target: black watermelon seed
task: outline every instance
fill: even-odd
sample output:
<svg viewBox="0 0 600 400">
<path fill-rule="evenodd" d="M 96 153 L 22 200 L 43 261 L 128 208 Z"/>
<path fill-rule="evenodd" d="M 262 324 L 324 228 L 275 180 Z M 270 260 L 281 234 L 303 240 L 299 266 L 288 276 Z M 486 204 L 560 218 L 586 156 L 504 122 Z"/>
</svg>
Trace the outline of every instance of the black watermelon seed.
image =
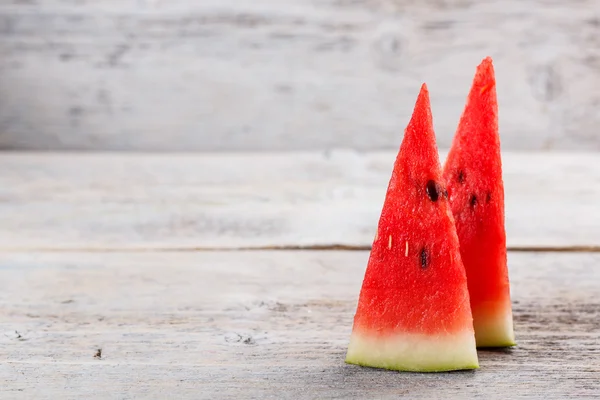
<svg viewBox="0 0 600 400">
<path fill-rule="evenodd" d="M 464 181 L 464 173 L 461 169 L 459 172 L 458 170 L 458 176 L 457 178 L 459 183 L 463 183 Z"/>
<path fill-rule="evenodd" d="M 489 203 L 491 200 L 491 193 L 489 190 L 486 195 L 486 203 Z"/>
<path fill-rule="evenodd" d="M 427 268 L 428 264 L 428 256 L 427 252 L 425 248 L 422 248 L 420 253 L 420 257 L 421 267 L 423 269 Z"/>
<path fill-rule="evenodd" d="M 477 196 L 474 194 L 472 194 L 470 199 L 470 203 L 471 207 L 474 207 L 477 203 Z"/>
<path fill-rule="evenodd" d="M 433 180 L 429 180 L 427 183 L 426 187 L 427 193 L 430 199 L 434 202 L 438 200 L 439 196 L 437 184 Z"/>
</svg>

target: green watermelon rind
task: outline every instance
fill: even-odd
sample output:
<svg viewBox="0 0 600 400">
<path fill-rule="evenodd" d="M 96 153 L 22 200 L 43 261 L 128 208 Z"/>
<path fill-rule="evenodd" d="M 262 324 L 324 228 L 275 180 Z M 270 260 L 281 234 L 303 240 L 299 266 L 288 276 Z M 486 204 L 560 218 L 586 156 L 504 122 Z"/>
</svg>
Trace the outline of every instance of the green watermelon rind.
<svg viewBox="0 0 600 400">
<path fill-rule="evenodd" d="M 397 371 L 420 372 L 442 372 L 460 370 L 470 370 L 479 368 L 477 353 L 475 347 L 475 338 L 472 330 L 457 333 L 441 335 L 437 334 L 432 335 L 400 333 L 386 336 L 376 335 L 371 336 L 354 332 L 351 337 L 345 362 L 351 364 Z"/>
</svg>

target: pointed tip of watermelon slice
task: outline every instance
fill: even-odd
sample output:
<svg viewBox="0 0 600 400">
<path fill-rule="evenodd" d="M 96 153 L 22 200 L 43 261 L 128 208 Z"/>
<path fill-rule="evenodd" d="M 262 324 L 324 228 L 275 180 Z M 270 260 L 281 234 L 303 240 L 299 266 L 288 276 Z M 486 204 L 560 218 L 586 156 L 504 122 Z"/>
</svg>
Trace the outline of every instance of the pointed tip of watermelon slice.
<svg viewBox="0 0 600 400">
<path fill-rule="evenodd" d="M 422 83 L 414 108 L 413 113 L 413 117 L 411 120 L 415 120 L 415 114 L 427 115 L 427 114 L 431 115 L 430 106 L 429 92 L 426 83 Z"/>
<path fill-rule="evenodd" d="M 435 142 L 435 137 L 433 133 L 433 125 L 431 108 L 430 103 L 429 92 L 426 83 L 423 83 L 416 101 L 410 121 L 405 132 L 406 137 L 409 133 L 418 134 L 427 133 Z"/>
<path fill-rule="evenodd" d="M 429 94 L 428 88 L 426 83 L 422 83 L 418 97 L 416 102 L 415 109 L 423 107 L 430 107 Z"/>
<path fill-rule="evenodd" d="M 486 56 L 482 61 L 480 64 L 480 66 L 485 64 L 487 65 L 491 65 L 493 64 L 493 60 L 491 56 Z"/>
<path fill-rule="evenodd" d="M 472 87 L 471 95 L 478 93 L 479 95 L 483 95 L 485 93 L 491 93 L 491 89 L 495 87 L 495 73 L 492 58 L 488 56 L 482 60 L 482 62 L 478 65 Z"/>
<path fill-rule="evenodd" d="M 411 165 L 404 165 L 405 168 L 416 170 L 420 168 L 424 170 L 430 171 L 440 167 L 437 144 L 433 125 L 433 121 L 428 88 L 426 84 L 423 83 L 415 103 L 411 118 L 405 129 L 403 138 L 398 155 L 398 159 L 403 159 L 403 165 L 410 161 Z"/>
<path fill-rule="evenodd" d="M 467 99 L 446 162 L 446 166 L 457 153 L 461 153 L 463 158 L 469 153 L 468 159 L 487 159 L 491 160 L 490 155 L 496 153 L 499 158 L 500 144 L 498 132 L 498 110 L 495 73 L 491 57 L 485 57 L 477 67 Z"/>
<path fill-rule="evenodd" d="M 404 163 L 409 161 L 413 164 L 410 167 L 405 165 L 406 168 L 412 169 L 416 168 L 415 160 L 417 160 L 421 167 L 428 170 L 439 165 L 439 161 L 437 145 L 433 125 L 432 113 L 427 85 L 423 83 L 415 103 L 413 111 L 409 122 L 404 131 L 404 134 L 397 160 L 404 159 Z"/>
</svg>

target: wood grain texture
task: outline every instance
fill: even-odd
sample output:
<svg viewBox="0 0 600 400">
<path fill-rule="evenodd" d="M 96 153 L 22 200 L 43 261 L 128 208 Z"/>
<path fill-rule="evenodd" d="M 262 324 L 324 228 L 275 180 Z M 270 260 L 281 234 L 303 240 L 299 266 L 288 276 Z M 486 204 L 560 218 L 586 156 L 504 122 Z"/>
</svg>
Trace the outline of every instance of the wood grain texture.
<svg viewBox="0 0 600 400">
<path fill-rule="evenodd" d="M 506 1 L 445 0 L 421 2 L 402 0 L 172 0 L 3 0 L 0 9 L 0 149 L 135 150 L 249 150 L 320 149 L 344 146 L 359 149 L 396 148 L 422 81 L 429 83 L 439 142 L 448 147 L 465 99 L 476 64 L 486 55 L 494 57 L 497 71 L 502 137 L 506 149 L 600 149 L 597 128 L 600 124 L 600 0 L 578 0 L 575 4 L 548 0 Z"/>
<path fill-rule="evenodd" d="M 325 153 L 169 154 L 0 154 L 0 213 L 3 227 L 0 231 L 0 249 L 137 249 L 160 248 L 168 249 L 300 246 L 371 246 L 395 156 L 392 152 L 368 153 L 334 151 Z M 600 246 L 600 215 L 597 208 L 600 195 L 600 156 L 596 154 L 557 154 L 505 153 L 503 157 L 506 197 L 506 220 L 508 244 L 512 247 L 537 247 Z"/>
<path fill-rule="evenodd" d="M 556 399 L 600 397 L 600 267 L 600 254 L 509 253 L 509 263 L 518 347 L 508 351 L 479 351 L 481 369 L 474 372 L 434 374 L 396 373 L 347 365 L 343 362 L 358 294 L 368 255 L 364 252 L 271 252 L 129 253 L 94 254 L 86 253 L 0 253 L 0 391 L 1 398 L 120 398 L 246 398 L 250 399 L 311 398 L 397 398 L 399 394 L 415 399 L 515 398 Z M 98 348 L 102 348 L 102 358 L 93 358 Z"/>
</svg>

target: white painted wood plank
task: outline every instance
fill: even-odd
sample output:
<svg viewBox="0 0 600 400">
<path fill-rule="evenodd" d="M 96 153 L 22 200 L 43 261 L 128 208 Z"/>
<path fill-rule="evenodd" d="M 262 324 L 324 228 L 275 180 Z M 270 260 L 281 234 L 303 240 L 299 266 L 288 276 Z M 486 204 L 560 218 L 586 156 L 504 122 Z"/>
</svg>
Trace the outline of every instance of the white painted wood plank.
<svg viewBox="0 0 600 400">
<path fill-rule="evenodd" d="M 600 397 L 600 303 L 597 297 L 600 279 L 600 254 L 508 253 L 518 346 L 511 351 L 479 351 L 481 369 L 474 372 L 443 374 L 401 374 L 346 365 L 343 361 L 358 293 L 368 256 L 368 252 L 258 251 L 251 252 L 115 253 L 0 253 L 0 356 L 0 398 L 55 398 L 208 398 L 396 398 L 400 393 L 415 399 L 460 399 L 483 396 L 492 399 L 523 397 L 541 399 L 596 398 Z M 102 348 L 102 359 L 94 359 L 97 348 Z"/>
<path fill-rule="evenodd" d="M 0 232 L 0 249 L 64 249 L 229 248 L 283 246 L 371 246 L 395 156 L 393 152 L 367 153 L 334 151 L 325 153 L 181 154 L 174 155 L 128 154 L 1 154 L 0 159 L 0 214 L 3 228 Z M 586 154 L 504 153 L 507 239 L 510 247 L 545 247 L 600 246 L 600 156 L 594 153 Z"/>
<path fill-rule="evenodd" d="M 397 148 L 400 133 L 406 124 L 421 82 L 429 83 L 435 119 L 440 145 L 449 146 L 477 63 L 487 54 L 496 59 L 502 138 L 507 149 L 600 149 L 598 105 L 600 101 L 600 1 L 592 0 L 573 2 L 505 0 L 488 1 L 462 0 L 422 2 L 403 0 L 204 0 L 150 1 L 128 0 L 51 0 L 39 1 L 5 0 L 0 6 L 0 148 L 30 149 L 125 150 L 246 150 L 317 149 L 343 146 L 360 149 Z"/>
</svg>

